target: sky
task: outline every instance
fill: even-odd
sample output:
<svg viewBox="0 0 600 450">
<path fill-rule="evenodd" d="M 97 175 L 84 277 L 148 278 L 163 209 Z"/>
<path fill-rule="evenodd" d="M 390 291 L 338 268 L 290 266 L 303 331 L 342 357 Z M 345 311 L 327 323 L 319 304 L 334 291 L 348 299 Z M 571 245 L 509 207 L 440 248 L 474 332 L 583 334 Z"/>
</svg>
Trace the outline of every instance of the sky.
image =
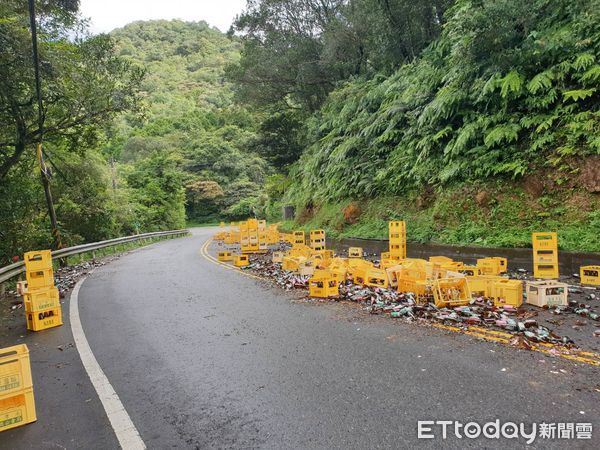
<svg viewBox="0 0 600 450">
<path fill-rule="evenodd" d="M 91 19 L 90 29 L 93 33 L 108 32 L 115 28 L 121 27 L 128 23 L 138 20 L 169 19 L 181 19 L 187 21 L 196 21 L 205 20 L 210 26 L 215 26 L 224 32 L 228 30 L 235 16 L 241 12 L 245 6 L 247 0 L 80 0 L 80 10 L 83 16 Z"/>
</svg>

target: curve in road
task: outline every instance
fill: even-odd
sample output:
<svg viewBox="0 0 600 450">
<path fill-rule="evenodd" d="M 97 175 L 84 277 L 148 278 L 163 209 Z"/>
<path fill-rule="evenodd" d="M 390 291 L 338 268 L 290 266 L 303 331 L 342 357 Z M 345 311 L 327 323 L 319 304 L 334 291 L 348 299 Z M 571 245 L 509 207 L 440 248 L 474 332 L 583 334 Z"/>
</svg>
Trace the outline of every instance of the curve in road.
<svg viewBox="0 0 600 450">
<path fill-rule="evenodd" d="M 215 229 L 195 229 L 192 237 L 158 243 L 138 250 L 92 273 L 79 291 L 79 314 L 91 348 L 148 448 L 182 447 L 275 448 L 407 448 L 416 445 L 438 449 L 440 440 L 417 441 L 417 420 L 501 421 L 524 422 L 592 422 L 597 430 L 599 417 L 597 383 L 599 369 L 475 340 L 471 337 L 369 316 L 355 305 L 306 302 L 298 292 L 287 293 L 203 258 L 198 251 Z M 476 444 L 491 447 L 523 446 L 524 441 L 483 441 Z M 477 442 L 449 438 L 443 446 L 460 449 Z M 544 447 L 564 447 L 562 441 L 543 441 Z M 583 448 L 588 442 L 578 441 Z"/>
</svg>

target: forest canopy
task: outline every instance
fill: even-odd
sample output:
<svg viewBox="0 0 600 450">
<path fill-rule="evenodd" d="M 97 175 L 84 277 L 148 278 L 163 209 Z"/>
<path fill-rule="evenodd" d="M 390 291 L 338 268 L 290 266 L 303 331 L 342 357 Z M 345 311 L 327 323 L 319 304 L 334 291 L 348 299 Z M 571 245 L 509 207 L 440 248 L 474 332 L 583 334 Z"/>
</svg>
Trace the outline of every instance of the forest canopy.
<svg viewBox="0 0 600 450">
<path fill-rule="evenodd" d="M 184 227 L 186 223 L 236 220 L 255 215 L 279 221 L 282 204 L 295 205 L 302 218 L 334 203 L 383 199 L 392 196 L 415 199 L 429 217 L 443 217 L 435 195 L 497 182 L 512 188 L 535 178 L 535 207 L 555 209 L 554 220 L 593 225 L 600 173 L 600 0 L 248 0 L 226 35 L 204 22 L 164 21 L 135 22 L 106 34 L 90 35 L 75 0 L 45 0 L 37 2 L 44 120 L 44 156 L 52 173 L 51 183 L 61 234 L 66 245 L 140 232 Z M 48 246 L 52 241 L 34 146 L 40 137 L 31 53 L 31 40 L 26 3 L 15 0 L 0 3 L 0 215 L 0 258 L 4 261 L 31 248 Z M 572 197 L 576 217 L 559 206 Z M 480 238 L 479 232 L 455 241 L 466 242 Z M 501 209 L 503 193 L 493 202 Z"/>
</svg>

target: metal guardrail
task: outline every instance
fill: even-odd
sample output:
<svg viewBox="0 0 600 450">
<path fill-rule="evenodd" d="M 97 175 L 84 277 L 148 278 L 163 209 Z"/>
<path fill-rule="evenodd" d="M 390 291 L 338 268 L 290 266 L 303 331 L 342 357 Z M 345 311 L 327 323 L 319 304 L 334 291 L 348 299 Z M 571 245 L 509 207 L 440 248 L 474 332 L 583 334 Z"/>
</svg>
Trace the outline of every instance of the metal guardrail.
<svg viewBox="0 0 600 450">
<path fill-rule="evenodd" d="M 153 232 L 118 238 L 92 243 L 84 244 L 58 250 L 52 252 L 53 259 L 58 259 L 93 251 L 108 247 L 149 238 L 169 236 L 189 235 L 189 230 L 173 230 L 167 231 Z M 0 284 L 24 272 L 25 270 L 24 262 L 22 261 L 0 268 Z"/>
</svg>

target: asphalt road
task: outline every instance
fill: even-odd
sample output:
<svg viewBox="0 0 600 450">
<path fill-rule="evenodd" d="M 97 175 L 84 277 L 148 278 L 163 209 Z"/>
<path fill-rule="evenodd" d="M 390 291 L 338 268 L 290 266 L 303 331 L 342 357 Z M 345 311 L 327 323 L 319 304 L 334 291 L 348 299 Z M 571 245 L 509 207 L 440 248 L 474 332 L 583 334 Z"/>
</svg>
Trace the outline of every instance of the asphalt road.
<svg viewBox="0 0 600 450">
<path fill-rule="evenodd" d="M 148 448 L 411 448 L 417 445 L 429 448 L 524 448 L 525 439 L 440 439 L 417 440 L 417 420 L 446 420 L 486 422 L 592 422 L 593 440 L 536 440 L 531 448 L 598 448 L 600 433 L 600 369 L 476 340 L 470 337 L 382 317 L 371 317 L 354 305 L 304 302 L 300 293 L 290 293 L 212 263 L 200 255 L 200 247 L 215 229 L 194 229 L 192 237 L 161 242 L 133 252 L 95 271 L 83 284 L 78 298 L 82 324 L 91 348 Z M 107 438 L 107 418 L 96 419 L 94 432 L 89 430 L 90 412 L 71 433 L 86 432 L 86 442 L 98 440 L 84 448 L 111 448 L 117 444 L 113 436 Z M 71 416 L 84 407 L 102 417 L 97 396 L 83 406 L 74 405 Z M 10 448 L 27 448 L 19 432 L 11 433 Z M 87 390 L 89 379 L 78 382 Z M 81 377 L 79 369 L 68 377 Z"/>
</svg>

